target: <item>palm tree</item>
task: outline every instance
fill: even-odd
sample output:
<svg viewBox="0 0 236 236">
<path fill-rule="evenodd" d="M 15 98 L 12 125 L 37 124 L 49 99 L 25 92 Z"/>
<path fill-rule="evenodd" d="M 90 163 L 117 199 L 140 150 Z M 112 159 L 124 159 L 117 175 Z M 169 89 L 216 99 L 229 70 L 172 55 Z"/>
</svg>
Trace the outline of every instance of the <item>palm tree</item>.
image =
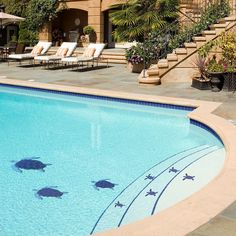
<svg viewBox="0 0 236 236">
<path fill-rule="evenodd" d="M 177 13 L 178 0 L 127 0 L 126 3 L 122 3 L 113 5 L 112 8 L 114 11 L 111 15 L 112 22 L 116 27 L 114 34 L 115 39 L 119 41 L 132 41 L 134 40 L 142 42 L 148 33 L 152 31 L 155 31 L 163 27 L 167 23 L 172 21 L 177 18 L 178 14 Z"/>
</svg>

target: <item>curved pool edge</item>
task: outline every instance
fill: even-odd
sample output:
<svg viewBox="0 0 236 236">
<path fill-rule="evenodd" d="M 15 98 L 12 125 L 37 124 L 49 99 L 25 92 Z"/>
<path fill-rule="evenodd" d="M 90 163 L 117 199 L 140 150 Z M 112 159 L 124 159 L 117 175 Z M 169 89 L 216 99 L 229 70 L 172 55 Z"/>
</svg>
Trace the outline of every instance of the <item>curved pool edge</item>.
<svg viewBox="0 0 236 236">
<path fill-rule="evenodd" d="M 103 90 L 83 88 L 52 84 L 47 84 L 36 82 L 14 80 L 0 77 L 0 84 L 4 84 L 59 91 L 76 93 L 80 93 L 92 95 L 120 98 L 143 101 L 161 103 L 184 106 L 196 107 L 195 110 L 189 113 L 189 117 L 208 126 L 216 132 L 222 140 L 226 149 L 226 159 L 224 167 L 218 176 L 206 186 L 186 199 L 167 209 L 155 215 L 133 223 L 123 226 L 119 228 L 96 234 L 101 236 L 122 235 L 136 236 L 147 235 L 185 235 L 208 221 L 219 213 L 236 200 L 236 188 L 232 188 L 236 183 L 236 145 L 233 143 L 236 138 L 236 126 L 222 118 L 211 113 L 221 104 L 219 103 L 195 100 L 147 95 Z"/>
</svg>

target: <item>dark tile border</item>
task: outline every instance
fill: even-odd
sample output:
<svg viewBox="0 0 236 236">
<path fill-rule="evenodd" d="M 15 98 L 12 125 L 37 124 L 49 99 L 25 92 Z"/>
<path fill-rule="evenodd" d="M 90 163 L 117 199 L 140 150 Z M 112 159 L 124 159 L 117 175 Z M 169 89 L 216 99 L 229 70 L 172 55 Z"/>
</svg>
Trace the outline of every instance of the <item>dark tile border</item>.
<svg viewBox="0 0 236 236">
<path fill-rule="evenodd" d="M 197 126 L 205 130 L 210 133 L 214 136 L 224 145 L 222 140 L 218 134 L 211 128 L 205 124 L 202 123 L 198 121 L 191 119 L 190 120 L 190 124 Z"/>
<path fill-rule="evenodd" d="M 18 85 L 14 85 L 2 84 L 0 82 L 0 86 L 2 87 L 6 87 L 21 88 L 28 90 L 33 90 L 58 94 L 62 94 L 80 97 L 87 98 L 104 100 L 108 101 L 112 101 L 126 103 L 141 105 L 151 106 L 158 107 L 173 109 L 178 110 L 192 111 L 197 108 L 195 107 L 185 106 L 168 104 L 152 102 L 135 100 L 128 99 L 122 98 L 117 98 L 105 96 L 94 95 L 79 93 L 71 92 L 46 89 L 47 88 L 37 88 Z"/>
</svg>

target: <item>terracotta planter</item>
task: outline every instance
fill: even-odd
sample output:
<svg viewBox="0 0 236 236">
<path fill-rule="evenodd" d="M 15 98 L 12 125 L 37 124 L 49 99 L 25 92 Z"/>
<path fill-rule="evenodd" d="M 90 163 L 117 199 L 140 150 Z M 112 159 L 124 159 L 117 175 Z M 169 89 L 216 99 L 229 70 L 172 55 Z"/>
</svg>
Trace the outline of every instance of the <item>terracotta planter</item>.
<svg viewBox="0 0 236 236">
<path fill-rule="evenodd" d="M 136 73 L 141 73 L 144 68 L 144 64 L 142 63 L 132 65 L 131 63 L 128 63 L 128 67 L 131 72 Z"/>
</svg>

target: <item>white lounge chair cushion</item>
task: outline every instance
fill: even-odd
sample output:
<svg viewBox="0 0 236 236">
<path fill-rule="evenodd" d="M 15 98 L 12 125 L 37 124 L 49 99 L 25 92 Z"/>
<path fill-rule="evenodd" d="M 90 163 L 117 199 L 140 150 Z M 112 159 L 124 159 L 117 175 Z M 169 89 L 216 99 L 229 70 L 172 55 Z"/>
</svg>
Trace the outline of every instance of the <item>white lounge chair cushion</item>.
<svg viewBox="0 0 236 236">
<path fill-rule="evenodd" d="M 42 50 L 43 50 L 43 46 L 36 46 L 38 45 L 34 46 L 34 47 L 31 52 L 31 54 L 36 55 L 41 54 Z"/>
<path fill-rule="evenodd" d="M 40 54 L 42 55 L 46 53 L 48 51 L 52 44 L 52 42 L 40 41 L 39 41 L 36 46 L 40 46 L 38 47 L 42 46 L 43 48 L 43 49 Z"/>
<path fill-rule="evenodd" d="M 67 56 L 71 56 L 75 49 L 77 45 L 77 43 L 75 42 L 63 42 L 59 49 L 56 51 L 59 52 L 60 50 L 60 54 L 63 54 L 66 50 L 67 52 L 65 56 L 67 57 Z M 38 56 L 34 57 L 35 60 L 44 61 L 48 61 L 59 60 L 63 58 L 64 56 L 62 55 L 57 55 L 57 52 L 55 55 L 43 56 Z"/>
<path fill-rule="evenodd" d="M 94 47 L 87 47 L 84 52 L 82 56 L 85 57 L 93 57 L 96 50 Z"/>
<path fill-rule="evenodd" d="M 26 59 L 31 59 L 35 57 L 35 54 L 29 53 L 26 53 L 22 54 L 10 54 L 9 57 L 11 59 L 21 60 Z M 39 41 L 36 46 L 39 47 L 43 47 L 43 49 L 40 54 L 41 55 L 45 54 L 51 46 L 52 44 L 52 42 L 49 42 Z"/>
<path fill-rule="evenodd" d="M 35 60 L 44 61 L 55 61 L 53 60 L 57 61 L 55 60 L 60 60 L 64 57 L 61 56 L 51 55 L 47 56 L 35 56 L 34 58 Z"/>
<path fill-rule="evenodd" d="M 105 44 L 103 43 L 94 44 L 96 43 L 90 43 L 88 47 L 87 46 L 86 50 L 91 48 L 95 48 L 96 50 L 93 55 L 93 56 L 88 57 L 84 56 L 84 53 L 82 56 L 76 57 L 70 57 L 64 58 L 63 57 L 62 62 L 73 63 L 82 62 L 91 61 L 98 58 L 101 54 L 105 46 Z"/>
<path fill-rule="evenodd" d="M 95 58 L 91 57 L 88 57 L 80 56 L 78 57 L 68 57 L 62 58 L 61 62 L 62 60 L 62 62 L 71 63 L 75 63 L 82 62 L 91 61 Z"/>
<path fill-rule="evenodd" d="M 68 50 L 65 56 L 67 57 L 71 56 L 75 49 L 77 45 L 77 43 L 75 42 L 63 42 L 61 46 L 59 47 L 62 48 L 68 48 Z"/>
<path fill-rule="evenodd" d="M 88 47 L 89 48 L 95 48 L 96 50 L 94 54 L 95 59 L 96 58 L 100 56 L 105 46 L 105 44 L 103 43 L 96 43 L 98 44 L 94 43 L 90 43 Z"/>
<path fill-rule="evenodd" d="M 20 59 L 18 60 L 25 59 L 32 59 L 36 56 L 30 53 L 26 53 L 24 54 L 11 54 L 7 57 L 11 59 Z"/>
<path fill-rule="evenodd" d="M 62 56 L 62 57 L 66 56 L 67 53 L 69 49 L 67 48 L 61 48 L 61 47 L 57 50 L 56 55 L 57 56 Z"/>
</svg>

